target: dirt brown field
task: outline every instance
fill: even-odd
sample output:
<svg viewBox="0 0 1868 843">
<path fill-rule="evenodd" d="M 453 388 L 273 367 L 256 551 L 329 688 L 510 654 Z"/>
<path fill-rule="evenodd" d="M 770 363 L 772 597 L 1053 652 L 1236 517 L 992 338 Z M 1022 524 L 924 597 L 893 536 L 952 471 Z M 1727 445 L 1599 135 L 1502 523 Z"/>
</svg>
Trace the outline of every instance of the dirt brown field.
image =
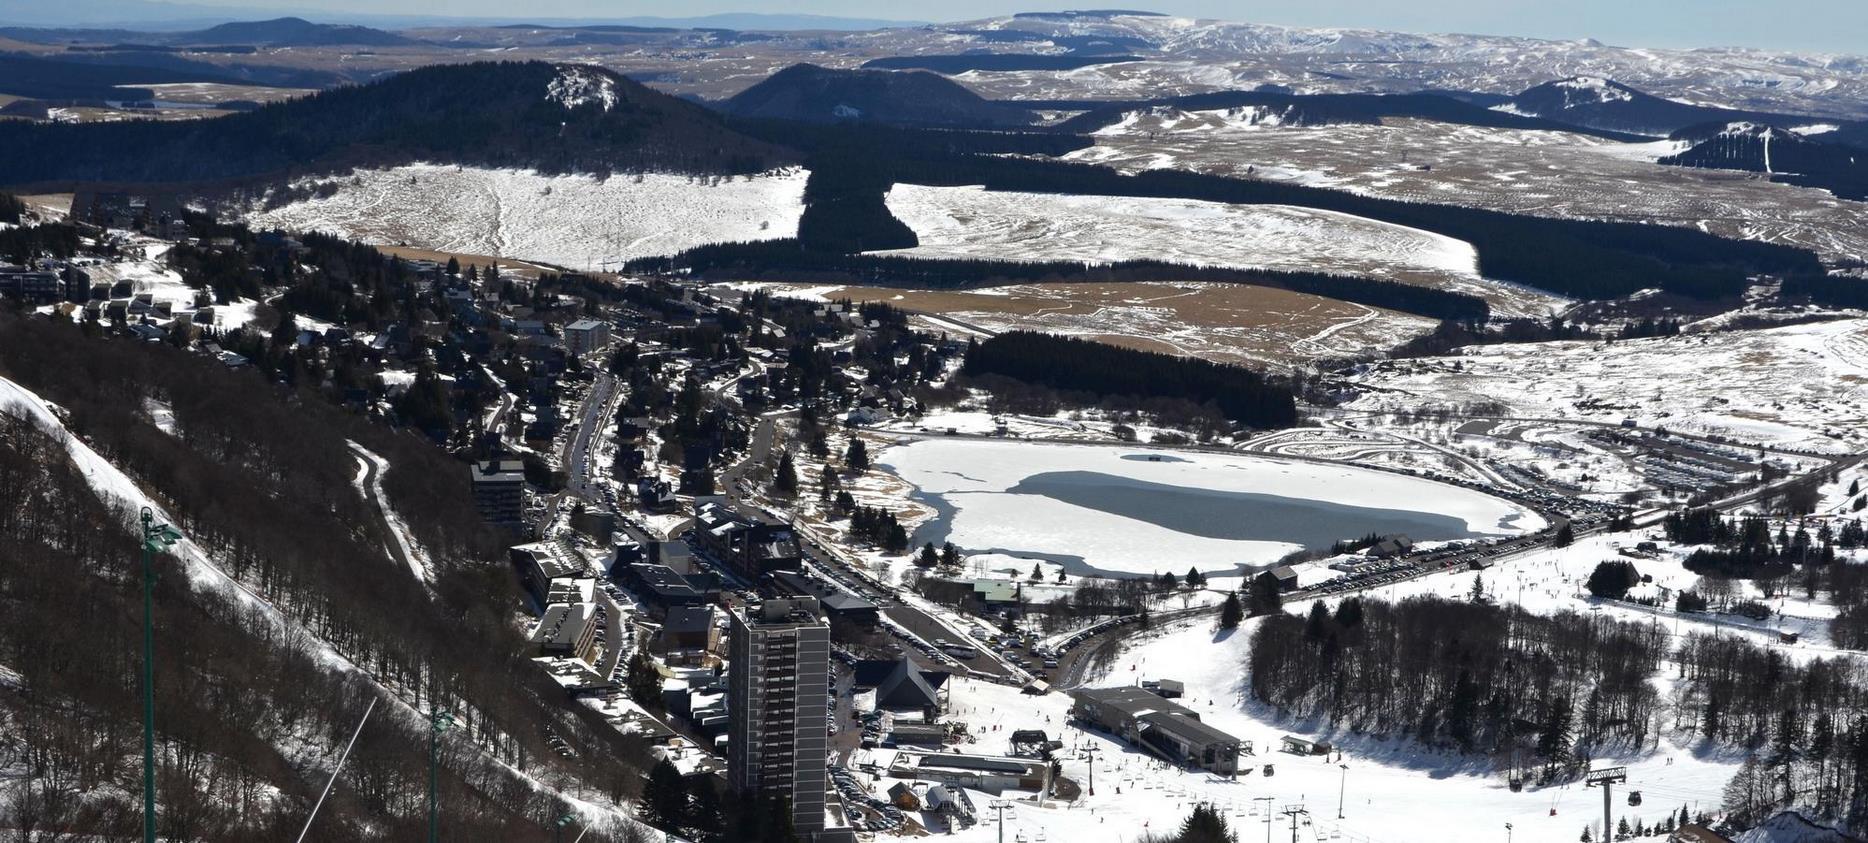
<svg viewBox="0 0 1868 843">
<path fill-rule="evenodd" d="M 68 192 L 57 194 L 33 194 L 17 196 L 21 201 L 31 207 L 60 216 L 69 214 L 74 196 Z"/>
<path fill-rule="evenodd" d="M 909 290 L 868 287 L 787 287 L 788 292 L 831 300 L 880 301 L 921 314 L 958 321 L 959 325 L 935 321 L 930 327 L 960 330 L 964 325 L 993 333 L 1024 328 L 1093 339 L 1121 346 L 1259 366 L 1281 367 L 1376 354 L 1434 327 L 1431 320 L 1377 308 L 1277 289 L 1235 284 L 1156 282 L 1126 283 L 1048 283 L 958 291 Z"/>
</svg>

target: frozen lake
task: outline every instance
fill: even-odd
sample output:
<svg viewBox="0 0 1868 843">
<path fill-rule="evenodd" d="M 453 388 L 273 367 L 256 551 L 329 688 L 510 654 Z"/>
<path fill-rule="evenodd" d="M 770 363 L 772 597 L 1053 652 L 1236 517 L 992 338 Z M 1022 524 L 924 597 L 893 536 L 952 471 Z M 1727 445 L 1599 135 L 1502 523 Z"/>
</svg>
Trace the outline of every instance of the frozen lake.
<svg viewBox="0 0 1868 843">
<path fill-rule="evenodd" d="M 1405 533 L 1420 542 L 1518 534 L 1543 528 L 1544 520 L 1515 504 L 1463 488 L 1405 476 L 1342 465 L 1303 462 L 1265 456 L 1160 451 L 1143 448 L 933 438 L 887 449 L 879 462 L 916 487 L 915 498 L 932 506 L 939 515 L 916 528 L 914 543 L 951 541 L 967 553 L 996 553 L 1059 563 L 1077 574 L 1144 575 L 1162 571 L 1234 572 L 1240 566 L 1263 565 L 1297 549 L 1325 547 L 1336 541 L 1376 533 Z"/>
</svg>

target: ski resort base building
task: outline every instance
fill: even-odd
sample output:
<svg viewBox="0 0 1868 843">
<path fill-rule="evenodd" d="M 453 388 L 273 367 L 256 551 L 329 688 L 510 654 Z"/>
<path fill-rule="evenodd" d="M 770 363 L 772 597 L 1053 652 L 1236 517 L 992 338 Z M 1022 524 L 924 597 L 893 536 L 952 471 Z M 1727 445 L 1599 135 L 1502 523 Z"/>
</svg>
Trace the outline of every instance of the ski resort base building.
<svg viewBox="0 0 1868 843">
<path fill-rule="evenodd" d="M 1200 768 L 1217 774 L 1232 775 L 1237 771 L 1239 755 L 1253 753 L 1251 744 L 1202 722 L 1198 714 L 1149 690 L 1134 685 L 1100 689 L 1079 689 L 1070 692 L 1073 699 L 1072 717 L 1089 727 L 1117 735 L 1132 744 L 1176 764 Z"/>
</svg>

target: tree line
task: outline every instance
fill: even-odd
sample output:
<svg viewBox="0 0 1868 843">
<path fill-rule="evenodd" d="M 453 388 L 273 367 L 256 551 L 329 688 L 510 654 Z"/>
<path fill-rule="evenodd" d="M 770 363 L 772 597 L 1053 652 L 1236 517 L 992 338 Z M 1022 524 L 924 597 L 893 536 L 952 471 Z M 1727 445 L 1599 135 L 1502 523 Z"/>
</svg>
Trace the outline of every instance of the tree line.
<svg viewBox="0 0 1868 843">
<path fill-rule="evenodd" d="M 1103 263 L 977 259 L 933 259 L 892 255 L 843 253 L 833 237 L 810 244 L 801 239 L 806 229 L 801 221 L 801 238 L 701 246 L 670 256 L 635 259 L 628 264 L 627 271 L 654 273 L 686 272 L 703 278 L 813 281 L 933 289 L 953 289 L 1019 283 L 1066 282 L 1107 283 L 1157 281 L 1186 281 L 1247 284 L 1327 297 L 1439 319 L 1483 322 L 1490 314 L 1486 300 L 1472 295 L 1368 277 L 1323 273 L 1204 266 L 1144 260 Z M 886 243 L 881 248 L 907 248 L 916 244 L 913 240 Z"/>
<path fill-rule="evenodd" d="M 1235 423 L 1261 429 L 1288 427 L 1297 421 L 1294 393 L 1287 384 L 1246 368 L 1158 353 L 1140 351 L 1066 337 L 1020 331 L 997 335 L 969 349 L 962 372 L 969 376 L 997 375 L 1047 387 L 1104 395 L 1178 399 L 1202 405 L 1211 404 Z"/>
<path fill-rule="evenodd" d="M 1423 597 L 1394 603 L 1350 598 L 1332 614 L 1316 603 L 1307 619 L 1277 612 L 1261 622 L 1253 636 L 1248 655 L 1251 694 L 1285 716 L 1322 718 L 1335 728 L 1402 736 L 1468 753 L 1501 755 L 1550 779 L 1575 767 L 1577 742 L 1619 741 L 1637 747 L 1650 736 L 1659 700 L 1649 680 L 1666 652 L 1665 638 L 1648 625 L 1625 624 L 1572 612 L 1540 617 L 1517 608 Z"/>
<path fill-rule="evenodd" d="M 945 186 L 983 185 L 989 190 L 1185 199 L 1237 204 L 1284 204 L 1335 211 L 1438 233 L 1471 243 L 1478 252 L 1481 273 L 1575 298 L 1594 299 L 1614 298 L 1655 287 L 1701 300 L 1738 296 L 1748 285 L 1748 276 L 1760 273 L 1791 275 L 1821 274 L 1821 265 L 1815 253 L 1794 247 L 1722 238 L 1685 228 L 1646 224 L 1532 217 L 1487 210 L 1370 197 L 1343 191 L 1284 183 L 1160 169 L 1129 175 L 1106 167 L 1032 157 L 950 154 L 922 147 L 905 150 L 871 149 L 868 160 L 845 158 L 838 166 L 874 168 L 884 174 L 870 181 Z"/>
<path fill-rule="evenodd" d="M 1332 614 L 1318 601 L 1306 618 L 1277 613 L 1261 622 L 1249 643 L 1249 693 L 1284 716 L 1323 719 L 1333 728 L 1404 737 L 1494 759 L 1502 767 L 1531 773 L 1544 783 L 1564 780 L 1586 768 L 1592 755 L 1605 750 L 1638 750 L 1661 733 L 1691 736 L 1748 752 L 1749 759 L 1726 792 L 1727 804 L 1741 822 L 1753 822 L 1787 805 L 1813 805 L 1822 816 L 1860 823 L 1868 817 L 1868 671 L 1854 658 L 1816 659 L 1800 665 L 1777 650 L 1740 637 L 1689 632 L 1677 645 L 1656 625 L 1615 621 L 1568 611 L 1542 617 L 1521 608 L 1426 596 L 1391 603 L 1349 597 Z M 1665 668 L 1676 677 L 1674 699 L 1664 706 L 1654 684 Z"/>
</svg>

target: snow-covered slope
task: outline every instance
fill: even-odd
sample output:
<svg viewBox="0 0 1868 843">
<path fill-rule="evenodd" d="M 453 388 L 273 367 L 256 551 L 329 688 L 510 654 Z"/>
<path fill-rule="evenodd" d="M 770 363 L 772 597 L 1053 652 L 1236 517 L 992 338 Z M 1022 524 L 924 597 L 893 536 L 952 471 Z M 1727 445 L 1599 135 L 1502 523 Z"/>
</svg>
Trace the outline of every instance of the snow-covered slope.
<svg viewBox="0 0 1868 843">
<path fill-rule="evenodd" d="M 333 179 L 307 179 L 293 186 L 308 197 L 278 207 L 252 210 L 247 221 L 254 227 L 318 231 L 379 244 L 405 244 L 440 250 L 542 261 L 574 269 L 597 269 L 631 258 L 667 254 L 710 243 L 794 237 L 802 207 L 806 170 L 789 169 L 753 176 L 717 177 L 662 174 L 616 175 L 606 179 L 583 175 L 548 176 L 534 172 L 422 164 L 385 169 L 360 169 Z"/>
</svg>

